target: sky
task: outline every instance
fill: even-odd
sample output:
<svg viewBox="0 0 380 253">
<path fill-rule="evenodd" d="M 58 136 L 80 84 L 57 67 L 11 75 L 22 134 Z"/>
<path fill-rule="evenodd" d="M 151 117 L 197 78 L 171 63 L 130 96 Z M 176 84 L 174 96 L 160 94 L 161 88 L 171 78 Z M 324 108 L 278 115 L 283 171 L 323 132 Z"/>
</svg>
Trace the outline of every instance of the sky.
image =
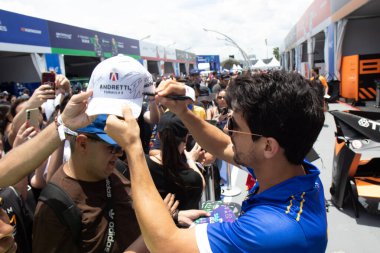
<svg viewBox="0 0 380 253">
<path fill-rule="evenodd" d="M 272 51 L 274 47 L 281 47 L 287 34 L 314 0 L 132 0 L 35 0 L 0 0 L 0 9 L 35 17 L 94 30 L 139 40 L 150 35 L 145 41 L 182 50 L 192 52 L 198 55 L 220 55 L 222 60 L 233 54 L 237 60 L 243 58 L 236 47 L 225 41 L 225 37 L 214 32 L 205 32 L 203 28 L 220 32 L 228 36 L 249 55 L 255 54 L 257 58 L 269 58 L 273 56 Z"/>
</svg>

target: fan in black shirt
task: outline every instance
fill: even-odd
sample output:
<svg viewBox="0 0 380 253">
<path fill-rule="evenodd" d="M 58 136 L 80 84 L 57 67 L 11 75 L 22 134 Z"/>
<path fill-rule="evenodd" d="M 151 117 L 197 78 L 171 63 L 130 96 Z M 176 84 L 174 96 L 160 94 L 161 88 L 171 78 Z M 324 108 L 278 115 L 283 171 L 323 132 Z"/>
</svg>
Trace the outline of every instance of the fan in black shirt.
<svg viewBox="0 0 380 253">
<path fill-rule="evenodd" d="M 195 162 L 201 152 L 201 148 L 197 144 L 189 153 L 185 150 L 188 131 L 178 117 L 170 112 L 166 112 L 161 118 L 158 124 L 158 135 L 161 141 L 160 152 L 157 156 L 147 156 L 147 163 L 156 187 L 163 198 L 169 193 L 176 194 L 176 200 L 180 201 L 179 210 L 194 209 L 198 209 L 200 200 L 205 184 L 204 179 Z"/>
</svg>

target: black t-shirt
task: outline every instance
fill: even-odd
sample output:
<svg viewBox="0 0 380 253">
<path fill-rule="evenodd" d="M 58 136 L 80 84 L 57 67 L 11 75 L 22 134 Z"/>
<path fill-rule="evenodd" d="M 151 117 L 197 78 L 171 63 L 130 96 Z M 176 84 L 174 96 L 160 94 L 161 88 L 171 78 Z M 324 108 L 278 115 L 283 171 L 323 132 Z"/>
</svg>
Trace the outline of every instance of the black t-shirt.
<svg viewBox="0 0 380 253">
<path fill-rule="evenodd" d="M 175 194 L 175 198 L 179 201 L 179 210 L 195 209 L 199 209 L 199 203 L 202 193 L 202 188 L 203 188 L 201 176 L 198 173 L 191 169 L 185 168 L 178 168 L 179 174 L 183 181 L 185 185 L 184 187 L 180 187 L 173 182 L 164 177 L 164 173 L 163 166 L 151 160 L 149 156 L 146 156 L 146 160 L 155 185 L 161 196 L 163 199 L 169 193 Z"/>
<path fill-rule="evenodd" d="M 17 191 L 12 187 L 8 187 L 6 188 L 0 189 L 0 195 L 3 199 L 4 203 L 3 203 L 2 207 L 5 211 L 9 217 L 10 223 L 14 228 L 14 237 L 17 244 L 17 252 L 24 253 L 32 252 L 32 244 L 31 240 L 33 221 L 33 214 L 25 207 L 25 203 L 22 198 L 18 195 Z"/>
</svg>

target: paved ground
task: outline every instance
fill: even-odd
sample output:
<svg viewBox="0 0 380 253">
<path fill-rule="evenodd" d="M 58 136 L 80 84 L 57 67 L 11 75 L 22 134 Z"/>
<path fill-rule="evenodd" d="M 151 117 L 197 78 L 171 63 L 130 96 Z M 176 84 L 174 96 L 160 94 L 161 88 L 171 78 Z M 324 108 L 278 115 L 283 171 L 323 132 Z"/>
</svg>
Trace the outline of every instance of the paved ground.
<svg viewBox="0 0 380 253">
<path fill-rule="evenodd" d="M 343 210 L 338 209 L 334 205 L 330 205 L 329 210 L 327 214 L 328 218 L 328 225 L 329 241 L 326 252 L 347 253 L 380 253 L 380 214 L 371 214 L 367 212 L 362 208 L 360 210 L 360 217 L 356 219 L 352 208 L 348 207 Z M 329 190 L 331 184 L 332 172 L 332 165 L 335 139 L 334 135 L 335 129 L 335 123 L 331 114 L 326 113 L 326 117 L 325 124 L 314 146 L 315 151 L 319 154 L 320 158 L 313 162 L 321 171 L 321 179 L 324 185 L 325 195 L 328 202 L 331 203 L 331 197 Z M 236 186 L 242 189 L 242 193 L 233 197 L 225 197 L 225 201 L 231 201 L 241 203 L 246 195 L 245 188 L 246 172 L 234 168 L 232 172 L 232 183 Z M 330 104 L 330 110 L 351 110 L 353 108 L 346 104 Z M 380 111 L 380 108 L 374 108 L 372 103 L 367 103 L 366 107 L 373 111 Z M 358 109 L 365 110 L 365 106 Z"/>
</svg>

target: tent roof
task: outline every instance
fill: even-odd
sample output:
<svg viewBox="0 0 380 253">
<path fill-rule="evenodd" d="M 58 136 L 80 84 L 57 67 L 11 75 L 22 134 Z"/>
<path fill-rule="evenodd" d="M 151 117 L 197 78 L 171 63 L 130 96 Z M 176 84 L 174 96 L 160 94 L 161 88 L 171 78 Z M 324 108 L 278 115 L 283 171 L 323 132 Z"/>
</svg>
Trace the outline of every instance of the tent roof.
<svg viewBox="0 0 380 253">
<path fill-rule="evenodd" d="M 266 69 L 267 67 L 267 66 L 260 58 L 252 68 L 257 69 Z"/>
<path fill-rule="evenodd" d="M 271 63 L 270 61 L 267 65 L 268 68 L 276 67 L 280 67 L 280 63 L 274 56 L 271 61 Z"/>
</svg>

